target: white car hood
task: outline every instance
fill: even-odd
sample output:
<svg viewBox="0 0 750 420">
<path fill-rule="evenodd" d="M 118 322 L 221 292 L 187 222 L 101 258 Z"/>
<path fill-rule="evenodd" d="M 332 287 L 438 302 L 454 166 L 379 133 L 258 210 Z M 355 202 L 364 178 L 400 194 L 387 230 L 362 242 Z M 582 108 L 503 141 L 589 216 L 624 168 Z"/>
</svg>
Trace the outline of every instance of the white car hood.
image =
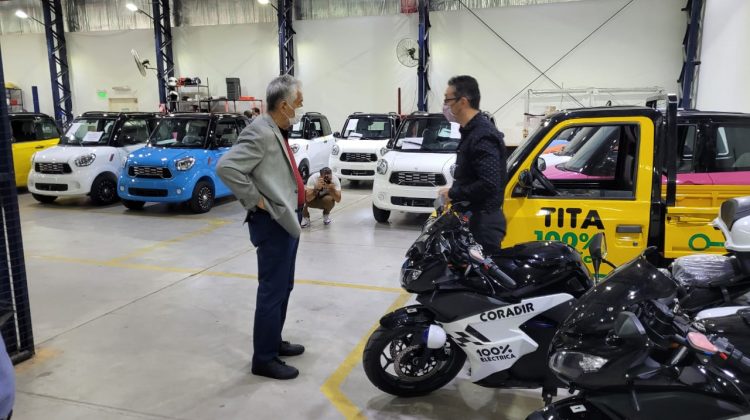
<svg viewBox="0 0 750 420">
<path fill-rule="evenodd" d="M 444 167 L 448 164 L 454 163 L 456 159 L 456 153 L 434 153 L 389 151 L 384 158 L 389 161 L 391 171 L 414 171 L 419 172 L 442 173 Z"/>
<path fill-rule="evenodd" d="M 58 163 L 66 163 L 80 156 L 81 156 L 93 153 L 99 156 L 100 155 L 110 152 L 111 147 L 105 146 L 92 147 L 72 146 L 56 146 L 36 153 L 34 158 L 34 162 Z"/>
<path fill-rule="evenodd" d="M 339 139 L 336 142 L 342 152 L 348 152 L 361 153 L 366 152 L 377 153 L 382 148 L 386 146 L 389 140 L 354 140 Z"/>
</svg>

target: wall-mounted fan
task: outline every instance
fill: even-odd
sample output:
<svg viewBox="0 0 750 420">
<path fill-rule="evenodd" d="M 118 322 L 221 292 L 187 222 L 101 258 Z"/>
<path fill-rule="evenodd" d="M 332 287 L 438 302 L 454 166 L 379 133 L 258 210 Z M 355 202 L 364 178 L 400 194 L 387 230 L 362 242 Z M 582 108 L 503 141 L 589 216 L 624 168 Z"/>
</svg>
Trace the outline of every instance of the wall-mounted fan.
<svg viewBox="0 0 750 420">
<path fill-rule="evenodd" d="M 409 38 L 403 38 L 398 44 L 396 50 L 397 58 L 401 64 L 407 67 L 413 67 L 417 66 L 419 59 L 419 47 L 418 43 L 415 39 Z"/>
<path fill-rule="evenodd" d="M 150 69 L 154 70 L 153 68 L 149 67 L 151 61 L 147 60 L 141 60 L 141 59 L 138 53 L 135 49 L 132 49 L 131 52 L 137 67 L 140 73 L 143 77 L 146 77 L 146 69 Z"/>
</svg>

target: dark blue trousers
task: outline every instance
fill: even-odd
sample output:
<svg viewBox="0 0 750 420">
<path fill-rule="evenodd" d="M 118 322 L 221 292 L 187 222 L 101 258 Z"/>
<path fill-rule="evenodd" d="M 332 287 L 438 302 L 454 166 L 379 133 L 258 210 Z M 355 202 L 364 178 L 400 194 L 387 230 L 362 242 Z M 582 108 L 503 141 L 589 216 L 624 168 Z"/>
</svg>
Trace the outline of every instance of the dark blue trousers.
<svg viewBox="0 0 750 420">
<path fill-rule="evenodd" d="M 251 242 L 256 248 L 258 267 L 258 287 L 253 332 L 253 345 L 254 349 L 253 364 L 260 364 L 269 362 L 278 356 L 278 351 L 282 338 L 282 330 L 285 322 L 288 303 L 294 284 L 295 263 L 299 240 L 293 237 L 266 212 L 262 210 L 247 215 Z M 297 211 L 297 216 L 301 221 L 301 211 Z"/>
</svg>

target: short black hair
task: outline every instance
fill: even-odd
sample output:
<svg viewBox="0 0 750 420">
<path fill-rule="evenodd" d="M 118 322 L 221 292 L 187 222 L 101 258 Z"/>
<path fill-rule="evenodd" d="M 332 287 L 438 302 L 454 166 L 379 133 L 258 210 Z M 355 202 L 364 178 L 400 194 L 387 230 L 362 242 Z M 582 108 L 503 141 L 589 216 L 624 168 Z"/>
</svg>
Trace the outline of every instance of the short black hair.
<svg viewBox="0 0 750 420">
<path fill-rule="evenodd" d="M 256 107 L 254 107 L 253 106 L 252 111 L 259 114 L 260 113 L 260 109 Z"/>
<path fill-rule="evenodd" d="M 332 174 L 332 170 L 328 167 L 325 167 L 320 170 L 320 175 L 325 176 L 323 175 Z"/>
<path fill-rule="evenodd" d="M 465 75 L 453 76 L 448 82 L 448 85 L 454 87 L 455 91 L 455 96 L 458 98 L 462 97 L 466 98 L 473 109 L 479 110 L 480 102 L 481 97 L 477 80 L 471 76 Z"/>
</svg>

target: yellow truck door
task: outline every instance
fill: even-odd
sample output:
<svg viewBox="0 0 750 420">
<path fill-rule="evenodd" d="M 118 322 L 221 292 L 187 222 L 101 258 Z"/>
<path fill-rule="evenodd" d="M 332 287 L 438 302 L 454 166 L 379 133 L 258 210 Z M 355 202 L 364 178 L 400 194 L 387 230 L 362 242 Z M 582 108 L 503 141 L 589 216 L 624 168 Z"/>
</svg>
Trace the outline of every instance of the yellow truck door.
<svg viewBox="0 0 750 420">
<path fill-rule="evenodd" d="M 665 224 L 664 257 L 674 258 L 695 253 L 725 253 L 723 235 L 710 224 L 716 218 L 721 204 L 730 198 L 750 195 L 750 124 L 747 119 L 736 116 L 727 116 L 713 115 L 709 118 L 686 115 L 678 131 L 677 157 L 678 156 L 676 197 L 675 206 L 667 208 Z M 666 189 L 662 188 L 662 196 L 666 197 Z"/>
<path fill-rule="evenodd" d="M 508 225 L 503 247 L 534 240 L 560 240 L 578 249 L 589 263 L 587 246 L 594 233 L 602 232 L 606 235 L 610 261 L 619 265 L 631 259 L 646 247 L 650 221 L 654 151 L 654 123 L 651 117 L 633 111 L 631 116 L 621 112 L 619 116 L 572 118 L 564 120 L 551 127 L 536 145 L 523 147 L 511 159 L 509 178 L 504 197 L 504 210 Z M 552 139 L 570 127 L 590 132 L 585 142 L 572 156 L 544 153 Z M 608 271 L 608 267 L 602 267 L 602 275 Z"/>
</svg>

